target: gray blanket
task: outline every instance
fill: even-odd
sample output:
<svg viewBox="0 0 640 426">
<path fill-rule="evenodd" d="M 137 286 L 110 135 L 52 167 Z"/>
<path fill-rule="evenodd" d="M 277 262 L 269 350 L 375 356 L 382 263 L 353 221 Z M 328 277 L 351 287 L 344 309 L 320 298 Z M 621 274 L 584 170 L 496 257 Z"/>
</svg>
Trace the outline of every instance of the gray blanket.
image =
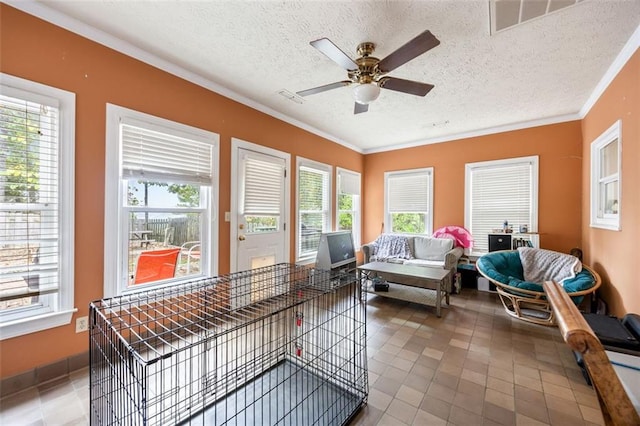
<svg viewBox="0 0 640 426">
<path fill-rule="evenodd" d="M 379 260 L 392 258 L 409 259 L 413 259 L 413 255 L 412 255 L 408 240 L 405 236 L 392 234 L 381 234 L 375 242 L 375 252 L 372 254 Z"/>
<path fill-rule="evenodd" d="M 542 283 L 545 281 L 553 281 L 562 284 L 565 280 L 573 278 L 582 270 L 582 265 L 579 259 L 571 255 L 548 250 L 525 247 L 519 247 L 518 251 L 523 268 L 524 277 L 525 281 L 537 283 Z"/>
</svg>

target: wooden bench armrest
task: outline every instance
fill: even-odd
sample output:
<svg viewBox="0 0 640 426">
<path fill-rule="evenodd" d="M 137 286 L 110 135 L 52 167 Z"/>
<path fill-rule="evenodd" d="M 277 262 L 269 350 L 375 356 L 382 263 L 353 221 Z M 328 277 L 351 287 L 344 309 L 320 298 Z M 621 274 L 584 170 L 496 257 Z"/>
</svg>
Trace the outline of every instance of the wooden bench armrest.
<svg viewBox="0 0 640 426">
<path fill-rule="evenodd" d="M 625 391 L 599 340 L 562 286 L 555 282 L 547 281 L 543 285 L 548 300 L 555 313 L 557 324 L 565 341 L 570 348 L 582 354 L 585 366 L 590 376 L 601 406 L 604 420 L 607 425 L 640 425 L 640 418 L 631 401 Z"/>
</svg>

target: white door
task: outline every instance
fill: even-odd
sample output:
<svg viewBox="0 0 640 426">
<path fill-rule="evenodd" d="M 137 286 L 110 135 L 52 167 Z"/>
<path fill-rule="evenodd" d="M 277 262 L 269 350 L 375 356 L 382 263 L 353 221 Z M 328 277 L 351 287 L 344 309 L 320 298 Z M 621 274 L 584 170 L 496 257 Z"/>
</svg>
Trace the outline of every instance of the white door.
<svg viewBox="0 0 640 426">
<path fill-rule="evenodd" d="M 232 272 L 248 270 L 289 261 L 287 224 L 288 214 L 288 185 L 287 178 L 288 154 L 240 141 L 234 139 L 235 169 L 232 173 L 236 194 L 232 194 L 233 208 L 231 220 L 232 257 L 235 250 L 235 259 L 232 259 Z"/>
</svg>

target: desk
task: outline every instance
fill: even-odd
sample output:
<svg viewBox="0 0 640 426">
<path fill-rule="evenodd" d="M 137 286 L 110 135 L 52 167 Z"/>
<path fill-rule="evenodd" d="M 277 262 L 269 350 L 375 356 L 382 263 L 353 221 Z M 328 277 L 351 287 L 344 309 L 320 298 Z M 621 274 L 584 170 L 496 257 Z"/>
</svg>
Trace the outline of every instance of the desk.
<svg viewBox="0 0 640 426">
<path fill-rule="evenodd" d="M 151 233 L 152 235 L 152 231 L 146 230 L 142 230 L 140 231 L 130 231 L 130 241 L 139 241 L 140 243 L 140 247 L 142 247 L 145 243 L 148 248 L 148 244 L 155 241 L 156 240 L 148 239 L 148 237 Z"/>
<path fill-rule="evenodd" d="M 449 292 L 447 288 L 447 282 L 450 278 L 451 271 L 443 269 L 383 262 L 371 262 L 357 267 L 362 291 L 384 297 L 394 298 L 433 306 L 427 293 L 423 289 L 435 290 L 435 299 L 436 315 L 441 318 L 441 310 L 442 298 L 445 297 L 447 305 L 449 304 Z M 375 291 L 368 281 L 372 275 L 379 275 L 392 282 L 389 286 L 389 292 Z M 392 284 L 397 281 L 403 284 Z"/>
</svg>

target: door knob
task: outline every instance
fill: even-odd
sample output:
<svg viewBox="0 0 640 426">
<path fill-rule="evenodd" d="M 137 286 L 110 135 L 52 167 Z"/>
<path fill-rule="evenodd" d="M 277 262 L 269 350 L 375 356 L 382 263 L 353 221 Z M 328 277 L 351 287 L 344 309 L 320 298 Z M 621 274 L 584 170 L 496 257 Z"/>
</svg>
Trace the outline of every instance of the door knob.
<svg viewBox="0 0 640 426">
<path fill-rule="evenodd" d="M 238 237 L 239 241 L 243 241 L 247 238 L 243 235 L 241 235 Z"/>
</svg>

